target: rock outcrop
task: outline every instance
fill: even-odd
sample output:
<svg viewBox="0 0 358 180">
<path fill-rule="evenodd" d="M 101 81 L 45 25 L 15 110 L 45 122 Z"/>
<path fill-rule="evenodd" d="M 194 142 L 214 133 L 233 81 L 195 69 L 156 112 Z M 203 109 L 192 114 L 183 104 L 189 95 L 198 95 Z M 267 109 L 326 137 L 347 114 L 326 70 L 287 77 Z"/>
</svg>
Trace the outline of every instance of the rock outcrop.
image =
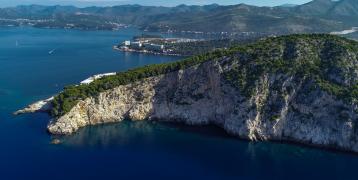
<svg viewBox="0 0 358 180">
<path fill-rule="evenodd" d="M 32 104 L 23 109 L 17 111 L 12 114 L 16 115 L 28 113 L 41 112 L 48 112 L 52 109 L 52 105 L 51 103 L 54 98 L 55 97 L 50 97 L 52 98 L 47 98 L 49 99 L 39 101 Z"/>
<path fill-rule="evenodd" d="M 309 74 L 288 73 L 283 70 L 271 71 L 271 69 L 250 76 L 245 76 L 246 82 L 229 79 L 231 74 L 249 73 L 247 68 L 252 65 L 240 66 L 247 62 L 251 63 L 251 57 L 239 52 L 231 56 L 227 56 L 211 60 L 183 69 L 160 75 L 142 79 L 138 81 L 101 92 L 98 96 L 86 98 L 80 101 L 66 114 L 53 120 L 48 126 L 49 133 L 64 135 L 72 134 L 82 127 L 99 124 L 117 122 L 129 119 L 137 121 L 146 120 L 171 121 L 180 122 L 190 125 L 197 125 L 214 124 L 221 127 L 234 136 L 255 141 L 268 140 L 300 142 L 305 144 L 358 152 L 357 107 L 354 102 L 341 97 L 323 85 L 321 81 Z M 277 56 L 284 57 L 300 63 L 311 49 L 307 47 L 307 42 L 302 41 L 295 44 L 293 48 L 286 46 L 280 47 L 282 55 L 273 55 L 267 59 L 273 59 Z M 336 67 L 326 67 L 330 74 L 327 79 L 331 78 L 337 84 L 356 84 L 357 71 L 349 70 L 350 75 Z M 343 67 L 349 69 L 358 65 L 357 56 L 349 50 L 344 53 L 344 58 L 351 65 Z M 322 51 L 315 52 L 320 55 L 327 52 Z M 322 55 L 322 63 L 326 57 Z"/>
<path fill-rule="evenodd" d="M 287 140 L 322 146 L 358 151 L 358 135 L 355 129 L 355 120 L 357 116 L 352 107 L 323 91 L 315 90 L 307 93 L 307 89 L 312 88 L 313 84 L 309 82 L 296 82 L 293 77 L 283 75 L 267 76 L 263 77 L 255 91 L 255 95 L 248 99 L 241 95 L 239 91 L 223 81 L 221 76 L 223 67 L 219 63 L 209 62 L 195 67 L 161 76 L 144 79 L 135 83 L 121 86 L 109 91 L 101 93 L 98 97 L 88 98 L 78 103 L 70 112 L 49 124 L 48 131 L 54 134 L 72 134 L 80 128 L 85 126 L 106 123 L 119 122 L 127 118 L 133 120 L 154 120 L 182 122 L 191 125 L 215 124 L 223 128 L 230 134 L 252 140 Z M 270 88 L 278 82 L 283 82 L 278 88 L 286 94 L 280 94 Z M 294 88 L 291 92 L 287 92 L 289 88 Z M 347 118 L 342 121 L 342 117 Z"/>
</svg>

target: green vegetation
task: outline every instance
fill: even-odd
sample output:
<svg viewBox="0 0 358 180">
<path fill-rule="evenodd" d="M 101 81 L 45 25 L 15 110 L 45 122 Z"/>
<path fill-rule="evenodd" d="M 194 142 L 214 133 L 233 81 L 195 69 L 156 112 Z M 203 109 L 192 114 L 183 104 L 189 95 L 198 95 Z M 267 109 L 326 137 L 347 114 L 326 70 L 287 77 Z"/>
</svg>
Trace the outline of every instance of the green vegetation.
<svg viewBox="0 0 358 180">
<path fill-rule="evenodd" d="M 313 79 L 320 88 L 340 98 L 350 102 L 358 102 L 358 82 L 354 81 L 348 84 L 342 82 L 338 82 L 334 77 L 341 79 L 352 76 L 348 73 L 358 69 L 350 59 L 349 54 L 358 52 L 358 43 L 354 41 L 346 39 L 336 36 L 320 34 L 312 35 L 296 35 L 284 36 L 276 38 L 270 38 L 266 40 L 240 48 L 243 56 L 250 60 L 237 59 L 238 63 L 229 71 L 225 73 L 225 78 L 234 86 L 240 89 L 245 96 L 250 97 L 252 94 L 257 82 L 264 74 L 277 73 L 289 74 L 297 78 Z"/>
<path fill-rule="evenodd" d="M 274 115 L 273 114 L 269 120 L 272 121 L 278 121 L 276 120 L 280 119 L 281 116 L 277 114 Z"/>
<path fill-rule="evenodd" d="M 222 39 L 218 40 L 213 40 L 201 41 L 189 42 L 175 43 L 171 43 L 165 44 L 165 48 L 173 50 L 172 54 L 179 54 L 187 56 L 191 56 L 196 55 L 207 53 L 212 51 L 222 49 L 226 49 L 231 47 L 238 46 L 243 44 L 247 44 L 254 41 L 254 39 L 249 39 L 251 40 L 245 39 L 238 40 L 226 39 Z"/>
<path fill-rule="evenodd" d="M 215 51 L 211 53 L 206 54 L 193 57 L 177 62 L 165 64 L 160 64 L 147 66 L 140 68 L 135 69 L 124 72 L 117 73 L 117 75 L 105 77 L 97 80 L 88 85 L 70 86 L 66 87 L 63 92 L 56 96 L 53 102 L 52 116 L 61 116 L 70 111 L 73 106 L 80 100 L 82 100 L 88 97 L 93 97 L 104 91 L 139 80 L 145 78 L 159 75 L 187 68 L 204 62 L 210 60 L 222 57 L 233 53 L 233 50 L 226 50 L 224 51 Z"/>
<path fill-rule="evenodd" d="M 358 59 L 350 59 L 349 54 L 355 53 L 356 57 L 358 50 L 358 43 L 341 37 L 329 35 L 315 34 L 313 35 L 292 35 L 265 39 L 249 45 L 233 47 L 229 49 L 216 51 L 202 55 L 196 56 L 180 61 L 172 63 L 147 66 L 119 73 L 114 76 L 110 76 L 99 79 L 88 85 L 70 86 L 65 88 L 63 92 L 56 96 L 53 102 L 53 107 L 52 116 L 60 116 L 66 114 L 80 100 L 90 97 L 94 97 L 101 92 L 145 78 L 159 75 L 183 69 L 212 60 L 218 60 L 223 66 L 227 65 L 230 68 L 223 74 L 226 80 L 242 92 L 249 97 L 252 93 L 256 84 L 262 75 L 273 73 L 289 74 L 297 78 L 314 80 L 320 88 L 338 97 L 351 102 L 358 102 L 358 85 L 356 79 L 348 83 L 338 81 L 330 76 L 334 75 L 338 79 L 352 76 L 349 73 L 357 69 L 354 65 Z M 220 60 L 227 59 L 224 61 Z"/>
</svg>

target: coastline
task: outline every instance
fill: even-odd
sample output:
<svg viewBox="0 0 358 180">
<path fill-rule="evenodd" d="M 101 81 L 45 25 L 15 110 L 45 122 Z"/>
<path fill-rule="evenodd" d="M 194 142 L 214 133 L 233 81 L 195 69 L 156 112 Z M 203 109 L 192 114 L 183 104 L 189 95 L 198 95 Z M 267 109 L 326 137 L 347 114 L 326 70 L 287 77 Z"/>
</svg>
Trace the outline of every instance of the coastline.
<svg viewBox="0 0 358 180">
<path fill-rule="evenodd" d="M 353 27 L 350 29 L 339 31 L 332 32 L 329 34 L 336 35 L 346 35 L 354 33 L 358 31 L 358 27 Z"/>
<path fill-rule="evenodd" d="M 48 98 L 43 100 L 39 100 L 29 105 L 24 108 L 17 111 L 13 112 L 13 115 L 19 115 L 28 113 L 45 112 L 49 112 L 52 108 L 52 104 L 51 104 L 55 97 L 56 96 L 52 96 Z M 116 75 L 115 71 L 110 73 L 106 73 L 98 74 L 91 76 L 84 80 L 79 83 L 78 85 L 83 85 L 92 83 L 94 81 L 103 77 Z"/>
<path fill-rule="evenodd" d="M 230 134 L 254 141 L 294 141 L 312 146 L 325 147 L 357 152 L 358 147 L 355 140 L 350 137 L 355 137 L 354 124 L 350 121 L 342 121 L 340 116 L 344 115 L 349 119 L 356 119 L 356 115 L 350 111 L 353 107 L 323 89 L 304 91 L 317 85 L 313 82 L 307 83 L 306 79 L 296 79 L 287 75 L 283 75 L 278 78 L 276 74 L 265 74 L 256 81 L 262 82 L 249 97 L 231 84 L 233 81 L 221 81 L 225 74 L 224 68 L 240 62 L 234 56 L 220 61 L 213 60 L 202 62 L 199 67 L 192 64 L 187 68 L 178 65 L 181 69 L 171 68 L 175 70 L 161 74 L 153 74 L 159 69 L 148 69 L 143 72 L 151 75 L 139 81 L 135 78 L 130 82 L 124 81 L 124 84 L 118 84 L 110 90 L 99 92 L 95 96 L 79 97 L 69 111 L 50 122 L 48 129 L 50 133 L 60 135 L 70 135 L 85 126 L 106 123 L 120 122 L 126 119 L 130 119 L 139 121 L 157 119 L 163 121 L 169 121 L 180 122 L 191 125 L 217 124 Z M 124 74 L 124 78 L 138 77 L 143 78 L 143 74 L 130 72 Z M 279 108 L 273 113 L 269 110 L 264 112 L 262 108 L 268 105 L 274 105 Z M 89 78 L 84 82 L 90 84 L 94 79 L 113 74 L 107 73 Z M 313 99 L 313 104 L 307 101 L 302 101 L 302 94 Z M 270 95 L 276 93 L 278 89 L 287 95 L 278 97 Z M 338 106 L 340 111 L 334 115 L 329 112 L 335 112 Z M 317 124 L 321 119 L 325 119 L 323 123 Z M 325 43 L 327 37 L 322 35 Z M 71 96 L 64 94 L 69 97 L 76 97 L 76 94 Z M 282 87 L 277 87 L 277 84 L 282 84 Z M 194 93 L 191 87 L 195 87 Z M 312 47 L 317 44 L 312 43 Z"/>
<path fill-rule="evenodd" d="M 125 52 L 132 52 L 137 53 L 146 54 L 161 55 L 168 56 L 189 57 L 188 55 L 177 54 L 165 53 L 160 53 L 146 50 L 142 50 L 128 49 L 120 48 L 117 46 L 113 46 L 113 49 L 118 51 Z"/>
<path fill-rule="evenodd" d="M 13 115 L 17 115 L 29 113 L 42 112 L 49 112 L 52 108 L 52 104 L 51 104 L 54 98 L 54 96 L 51 97 L 44 100 L 40 100 L 34 103 L 29 105 L 23 109 L 17 111 L 13 113 Z"/>
<path fill-rule="evenodd" d="M 103 77 L 116 75 L 118 73 L 112 72 L 108 73 L 104 73 L 91 76 L 88 78 L 80 82 L 80 86 L 82 84 L 89 84 L 96 80 L 101 78 Z"/>
</svg>

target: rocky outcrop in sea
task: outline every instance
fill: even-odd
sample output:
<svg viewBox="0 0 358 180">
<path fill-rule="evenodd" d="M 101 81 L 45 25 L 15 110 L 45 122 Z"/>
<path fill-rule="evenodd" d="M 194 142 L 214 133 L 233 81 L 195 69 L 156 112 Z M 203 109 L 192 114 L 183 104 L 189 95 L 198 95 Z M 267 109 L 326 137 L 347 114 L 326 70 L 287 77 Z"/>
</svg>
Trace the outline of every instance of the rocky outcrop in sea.
<svg viewBox="0 0 358 180">
<path fill-rule="evenodd" d="M 358 67 L 357 52 L 347 48 L 344 43 L 353 43 L 355 49 L 358 45 L 347 40 L 330 36 L 292 36 L 263 41 L 262 47 L 257 45 L 244 51 L 239 51 L 182 69 L 159 75 L 145 78 L 101 92 L 96 96 L 88 97 L 80 100 L 64 115 L 56 118 L 48 124 L 48 131 L 53 134 L 64 135 L 72 134 L 82 127 L 99 124 L 118 122 L 128 119 L 135 121 L 162 121 L 179 122 L 191 125 L 201 125 L 214 124 L 224 129 L 231 135 L 254 141 L 287 141 L 301 143 L 309 145 L 358 152 L 357 107 L 353 90 L 354 86 L 358 81 Z M 340 94 L 331 88 L 335 88 L 345 93 Z M 308 68 L 308 72 L 302 70 Z"/>
</svg>

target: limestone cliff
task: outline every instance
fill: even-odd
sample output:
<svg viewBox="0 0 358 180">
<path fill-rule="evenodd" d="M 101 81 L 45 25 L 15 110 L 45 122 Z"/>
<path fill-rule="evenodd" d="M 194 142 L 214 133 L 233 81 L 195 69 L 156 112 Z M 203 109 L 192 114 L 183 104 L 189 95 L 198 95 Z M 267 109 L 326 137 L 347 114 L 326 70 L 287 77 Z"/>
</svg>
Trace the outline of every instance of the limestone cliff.
<svg viewBox="0 0 358 180">
<path fill-rule="evenodd" d="M 265 140 L 289 141 L 356 152 L 358 152 L 357 110 L 355 89 L 358 77 L 357 44 L 344 39 L 328 36 L 315 36 L 294 36 L 270 39 L 243 50 L 239 49 L 234 51 L 229 55 L 218 57 L 187 67 L 166 73 L 148 77 L 126 84 L 102 91 L 95 96 L 88 97 L 78 100 L 74 106 L 63 115 L 55 118 L 48 126 L 49 133 L 58 134 L 72 134 L 82 127 L 90 125 L 115 122 L 119 122 L 125 119 L 138 120 L 150 120 L 182 122 L 191 125 L 214 124 L 221 127 L 231 134 L 243 138 L 255 141 Z"/>
</svg>

